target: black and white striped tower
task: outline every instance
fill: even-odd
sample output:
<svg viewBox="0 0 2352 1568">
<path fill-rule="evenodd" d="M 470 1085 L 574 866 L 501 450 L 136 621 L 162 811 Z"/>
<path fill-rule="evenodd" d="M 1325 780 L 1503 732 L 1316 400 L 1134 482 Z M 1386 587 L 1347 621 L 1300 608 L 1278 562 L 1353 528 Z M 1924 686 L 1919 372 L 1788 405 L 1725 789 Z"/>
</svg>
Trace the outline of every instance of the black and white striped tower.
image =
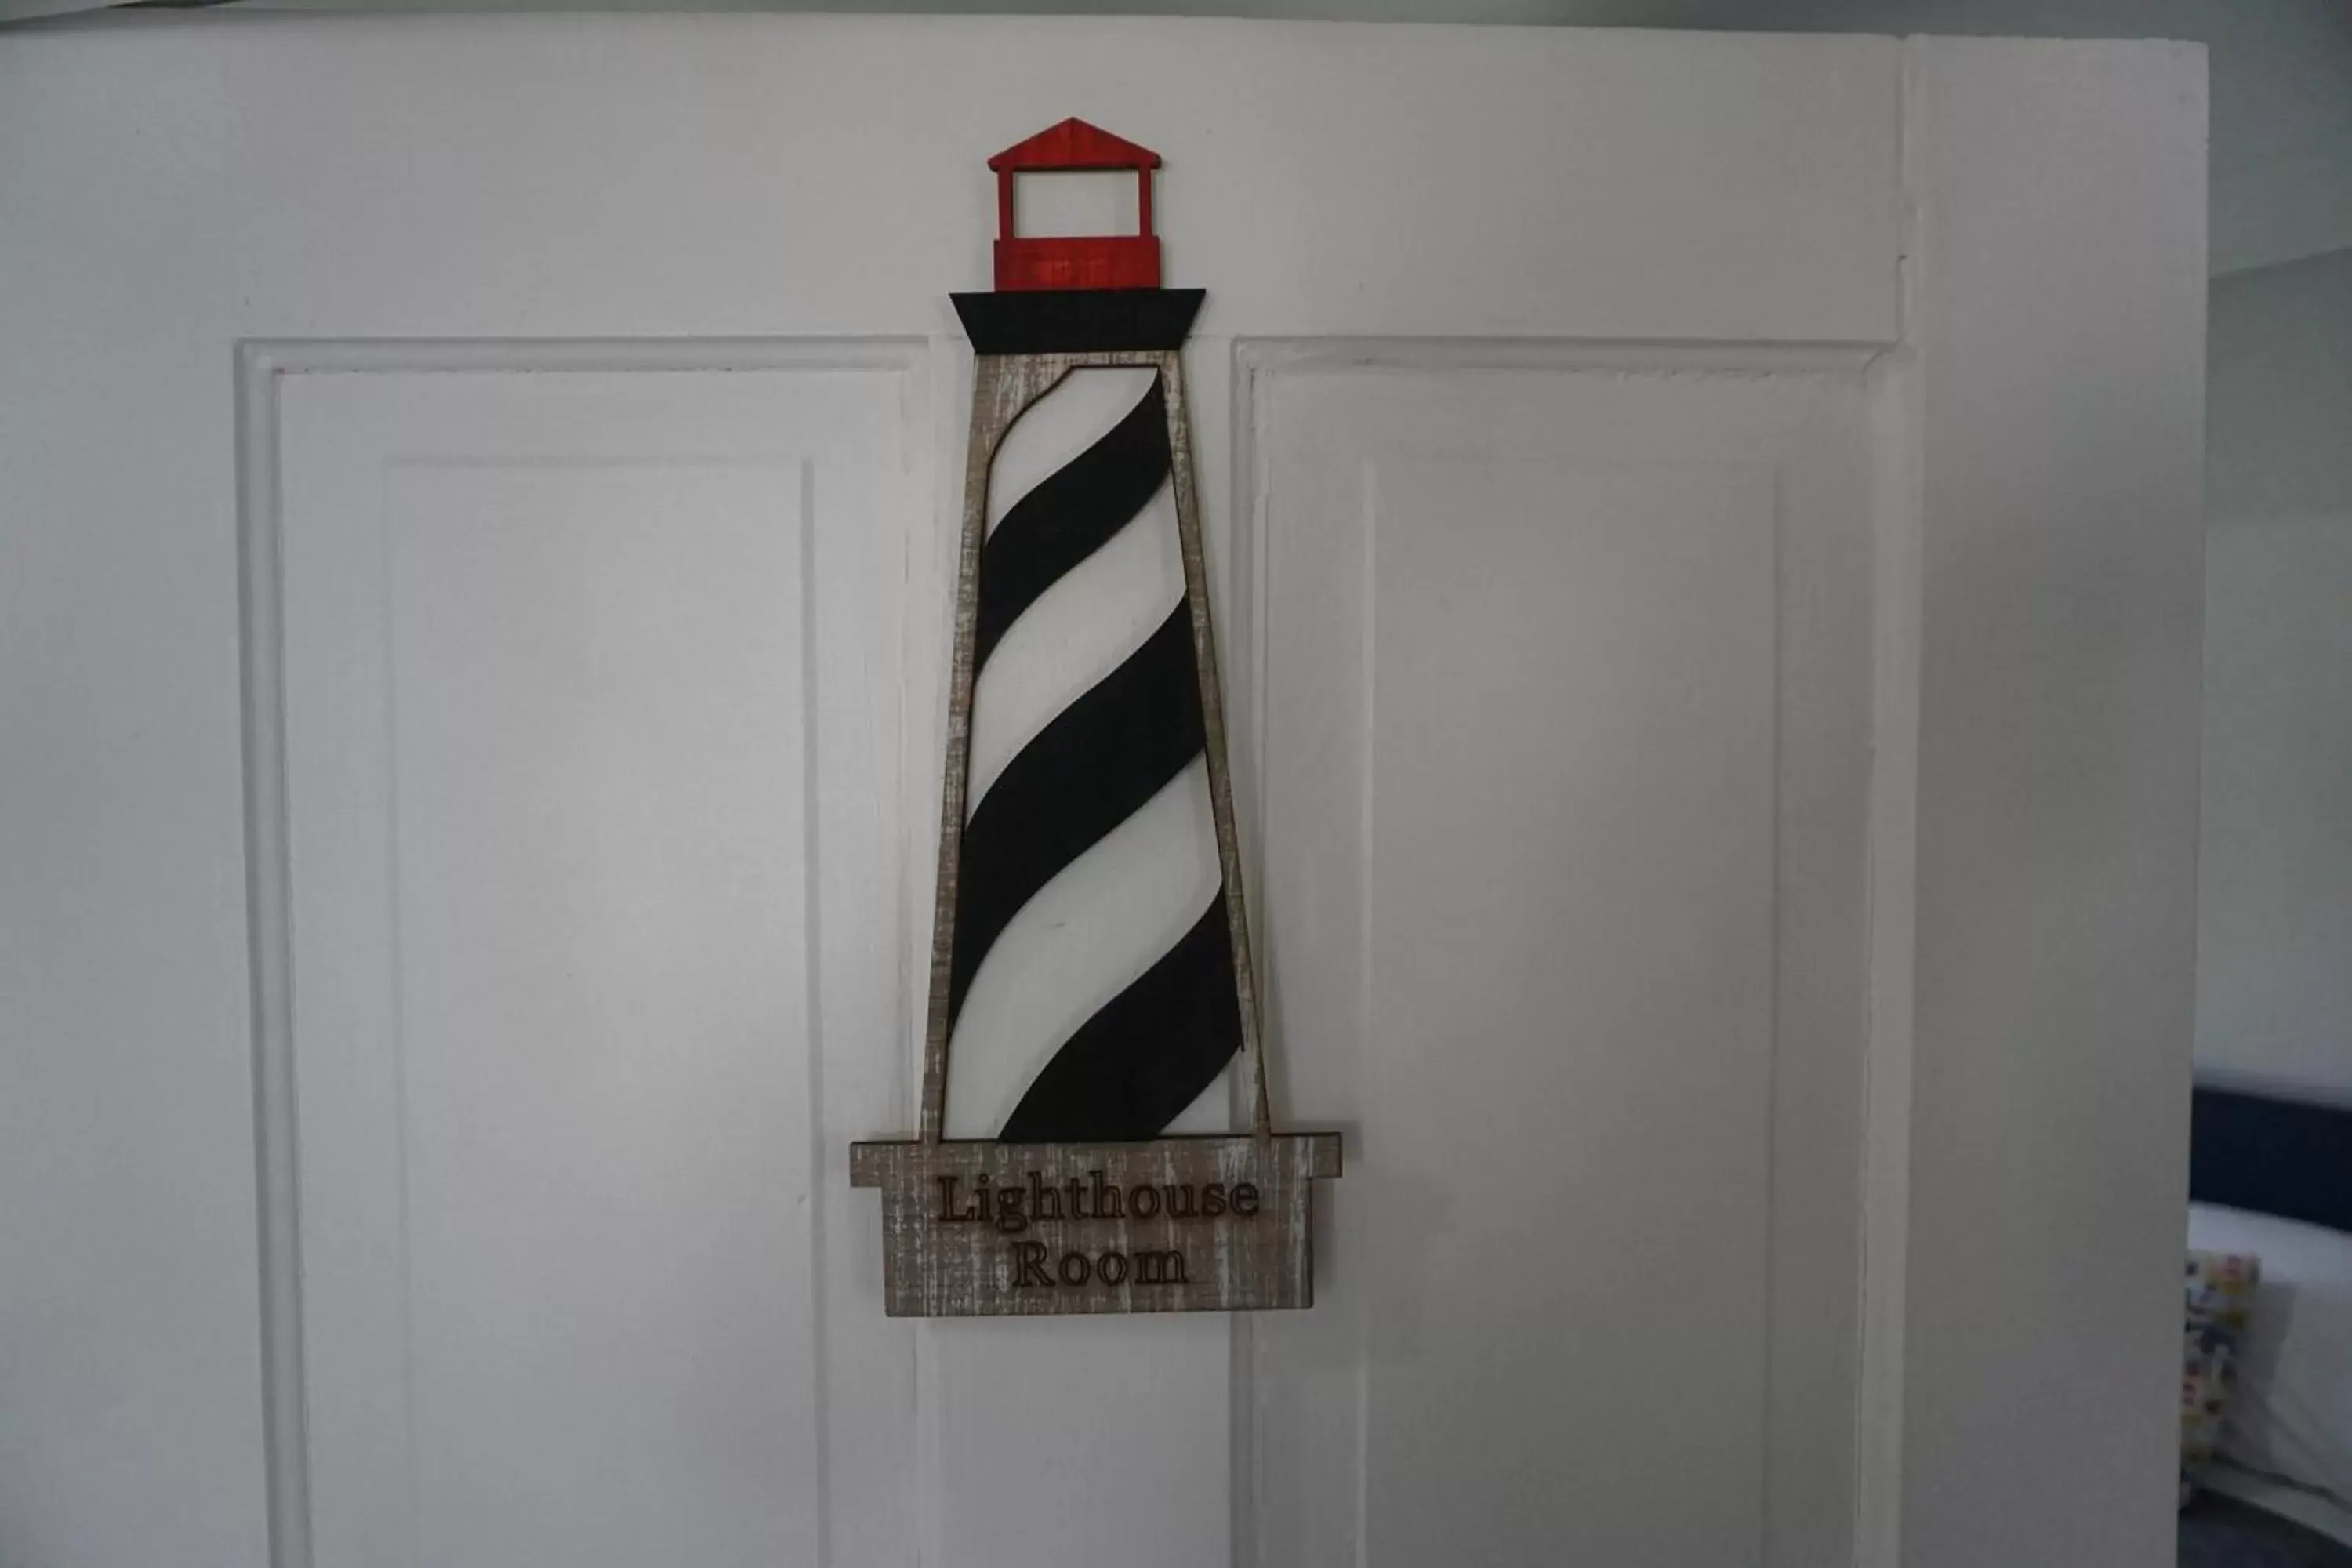
<svg viewBox="0 0 2352 1568">
<path fill-rule="evenodd" d="M 999 240 L 997 291 L 954 297 L 977 355 L 957 617 L 927 1058 L 954 1069 L 927 1075 L 926 1130 L 1026 1142 L 1150 1139 L 1218 1087 L 1236 1055 L 1254 1064 L 1255 1016 L 1179 352 L 1203 292 L 1158 288 L 1157 239 L 1149 236 Z M 1000 179 L 1024 169 L 1129 166 L 1147 188 L 1154 154 L 1068 121 L 996 159 Z M 1070 287 L 1091 270 L 1131 287 Z M 1223 1124 L 1206 1103 L 1194 1119 Z"/>
<path fill-rule="evenodd" d="M 944 1029 L 951 1066 L 945 1131 L 1024 1142 L 1151 1138 L 1212 1091 L 1244 1043 L 1245 958 L 1223 765 L 1209 739 L 1217 692 L 1187 500 L 1179 500 L 1171 431 L 1183 411 L 1172 364 L 1064 366 L 1053 354 L 997 356 L 982 417 L 992 421 L 1024 398 L 992 455 L 976 572 L 957 628 L 959 695 L 969 687 L 965 734 L 960 824 L 942 819 L 953 858 L 943 856 L 933 1029 Z M 1036 356 L 1062 369 L 1057 380 L 1024 398 L 1037 380 Z M 1192 1120 L 1214 1122 L 1213 1103 Z"/>
<path fill-rule="evenodd" d="M 1204 292 L 1162 289 L 1150 210 L 1153 153 L 1068 120 L 992 159 L 1001 191 L 995 291 L 952 297 L 976 353 L 952 656 L 919 1139 L 855 1146 L 853 1177 L 885 1189 L 886 1291 L 893 1314 L 1105 1311 L 1305 1306 L 1310 1299 L 1308 1181 L 1338 1173 L 1338 1136 L 1271 1132 L 1180 352 Z M 1012 178 L 1019 172 L 1119 168 L 1139 177 L 1139 235 L 1022 238 L 1013 231 Z M 1237 1105 L 1247 1131 L 1224 1132 Z"/>
</svg>

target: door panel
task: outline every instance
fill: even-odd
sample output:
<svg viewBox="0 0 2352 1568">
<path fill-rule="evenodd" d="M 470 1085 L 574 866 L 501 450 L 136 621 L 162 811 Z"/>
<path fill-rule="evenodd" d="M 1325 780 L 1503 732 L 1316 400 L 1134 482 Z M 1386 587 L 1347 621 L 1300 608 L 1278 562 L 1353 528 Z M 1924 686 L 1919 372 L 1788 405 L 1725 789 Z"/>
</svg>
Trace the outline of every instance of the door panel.
<svg viewBox="0 0 2352 1568">
<path fill-rule="evenodd" d="M 1853 1395 L 1850 1301 L 1818 1279 L 1853 1278 L 1866 765 L 1867 386 L 1856 367 L 1762 357 L 1746 364 L 1580 363 L 1571 351 L 1389 352 L 1394 363 L 1362 368 L 1343 347 L 1272 350 L 1253 405 L 1265 649 L 1260 667 L 1265 921 L 1285 1100 L 1330 1108 L 1354 1133 L 1350 1177 L 1329 1192 L 1328 1310 L 1255 1327 L 1265 1526 L 1282 1561 L 1418 1563 L 1456 1549 L 1495 1563 L 1592 1554 L 1625 1563 L 1762 1562 L 1776 1490 L 1820 1488 L 1768 1560 L 1818 1563 L 1843 1553 L 1851 1498 L 1837 1427 Z M 1776 1292 L 1774 1258 L 1801 1250 L 1817 1276 Z M 1802 1084 L 1799 1139 L 1776 1137 L 1782 1087 Z M 1606 1479 L 1589 1491 L 1549 1483 L 1560 1469 Z"/>
<path fill-rule="evenodd" d="M 840 961 L 817 983 L 825 938 L 844 929 L 869 939 L 899 921 L 896 886 L 866 869 L 890 854 L 889 825 L 871 805 L 895 776 L 895 627 L 860 609 L 877 603 L 892 555 L 886 521 L 901 506 L 902 370 L 826 366 L 638 374 L 524 369 L 285 374 L 278 379 L 278 447 L 291 999 L 282 1065 L 295 1091 L 284 1195 L 299 1222 L 300 1346 L 313 1549 L 320 1563 L 434 1564 L 804 1562 L 822 1555 L 828 1419 L 904 1412 L 828 1396 L 877 1326 L 852 1313 L 828 1331 L 825 1286 L 854 1268 L 845 1237 L 826 1247 L 824 1082 L 837 1052 L 854 1065 L 898 1026 L 895 965 Z"/>
</svg>

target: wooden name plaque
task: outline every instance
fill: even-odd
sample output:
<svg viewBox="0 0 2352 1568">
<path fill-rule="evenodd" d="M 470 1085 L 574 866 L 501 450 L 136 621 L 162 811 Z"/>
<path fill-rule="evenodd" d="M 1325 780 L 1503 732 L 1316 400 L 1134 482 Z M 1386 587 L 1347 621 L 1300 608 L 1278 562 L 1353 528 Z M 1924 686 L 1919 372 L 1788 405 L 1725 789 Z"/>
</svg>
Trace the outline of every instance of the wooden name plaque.
<svg viewBox="0 0 2352 1568">
<path fill-rule="evenodd" d="M 1145 1142 L 1017 1144 L 977 1141 L 863 1142 L 852 1146 L 852 1184 L 883 1191 L 885 1310 L 892 1316 L 1014 1315 L 1305 1308 L 1312 1304 L 1310 1180 L 1339 1175 L 1339 1137 L 1328 1132 L 1257 1138 L 1251 1135 L 1164 1138 Z"/>
<path fill-rule="evenodd" d="M 920 1124 L 917 1139 L 853 1144 L 852 1184 L 881 1190 L 886 1310 L 892 1316 L 1022 1315 L 1303 1308 L 1312 1304 L 1311 1182 L 1340 1173 L 1338 1133 L 1275 1134 L 1271 1127 L 1180 353 L 1202 291 L 1161 289 L 1149 196 L 1157 153 L 1069 120 L 992 159 L 1001 189 L 996 291 L 953 296 L 977 354 L 959 568 Z M 1137 867 L 1165 883 L 1173 864 L 1199 872 L 1199 901 L 1159 934 L 1127 930 L 1116 952 L 1092 947 L 1085 916 L 1032 921 L 1026 952 L 1059 941 L 1059 1016 L 1084 1019 L 1063 1038 L 1018 1037 L 1015 1055 L 990 1059 L 1010 1109 L 989 1140 L 945 1137 L 950 1056 L 984 965 L 1004 995 L 1007 936 L 1052 888 L 1080 883 L 1080 863 L 1125 868 L 1086 885 L 1104 893 Z M 1011 234 L 1014 174 L 1075 169 L 1129 169 L 1141 181 L 1142 235 L 1018 239 Z M 975 691 L 992 658 L 1007 647 L 1091 647 L 1106 661 L 1044 713 L 1027 710 L 975 785 Z M 1107 648 L 1074 590 L 1107 591 L 1092 563 L 1165 562 L 1173 553 L 1181 575 L 1152 584 L 1162 620 L 1136 644 Z M 1171 1123 L 1216 1095 L 1228 1072 L 1250 1131 L 1218 1136 L 1170 1136 Z M 1024 419 L 1066 445 L 999 462 L 1009 433 Z M 1119 861 L 1147 841 L 1157 859 Z"/>
</svg>

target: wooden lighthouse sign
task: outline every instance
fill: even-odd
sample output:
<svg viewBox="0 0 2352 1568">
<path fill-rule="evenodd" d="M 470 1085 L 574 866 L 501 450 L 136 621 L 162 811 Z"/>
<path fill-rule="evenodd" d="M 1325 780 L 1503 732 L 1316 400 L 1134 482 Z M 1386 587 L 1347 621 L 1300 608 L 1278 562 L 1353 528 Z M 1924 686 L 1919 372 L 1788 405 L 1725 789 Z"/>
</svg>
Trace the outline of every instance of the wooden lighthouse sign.
<svg viewBox="0 0 2352 1568">
<path fill-rule="evenodd" d="M 1305 1308 L 1312 1302 L 1312 1181 L 1340 1174 L 1337 1132 L 1275 1133 L 1271 1125 L 1180 353 L 1204 291 L 1163 289 L 1150 200 L 1157 154 L 1072 118 L 999 153 L 995 290 L 952 297 L 977 354 L 957 595 L 919 1136 L 852 1145 L 852 1184 L 882 1191 L 885 1308 L 893 1317 Z M 1139 183 L 1137 234 L 1024 238 L 1015 231 L 1015 177 L 1075 170 L 1133 172 Z M 949 1067 L 958 1052 L 999 1098 L 951 1117 Z M 1226 1084 L 1246 1131 L 1178 1134 Z M 1058 942 L 1085 950 L 1034 981 L 1016 967 Z M 1089 592 L 1147 610 L 1128 633 L 1087 602 Z M 1101 668 L 1069 679 L 1070 660 L 1090 637 L 1106 649 Z M 1194 820 L 1210 824 L 1188 876 L 1181 836 Z M 1033 993 L 1058 982 L 1076 1002 L 1060 1008 Z M 1153 559 L 1170 562 L 1162 604 L 1148 577 Z M 1017 699 L 1024 668 L 1056 671 Z M 1156 928 L 1133 912 L 1156 899 L 1165 919 Z M 1099 894 L 1100 914 L 1073 902 Z"/>
</svg>

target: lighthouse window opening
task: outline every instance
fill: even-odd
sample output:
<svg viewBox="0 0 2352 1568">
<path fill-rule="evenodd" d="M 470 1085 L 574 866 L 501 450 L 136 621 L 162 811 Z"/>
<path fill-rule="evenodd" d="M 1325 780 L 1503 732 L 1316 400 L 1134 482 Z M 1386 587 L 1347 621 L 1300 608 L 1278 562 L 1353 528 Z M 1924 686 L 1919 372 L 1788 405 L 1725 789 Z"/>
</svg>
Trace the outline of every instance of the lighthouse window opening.
<svg viewBox="0 0 2352 1568">
<path fill-rule="evenodd" d="M 1143 232 L 1138 174 L 1131 170 L 1113 171 L 1045 171 L 1018 173 L 1013 179 L 1015 227 L 1020 237 L 1133 236 Z"/>
</svg>

